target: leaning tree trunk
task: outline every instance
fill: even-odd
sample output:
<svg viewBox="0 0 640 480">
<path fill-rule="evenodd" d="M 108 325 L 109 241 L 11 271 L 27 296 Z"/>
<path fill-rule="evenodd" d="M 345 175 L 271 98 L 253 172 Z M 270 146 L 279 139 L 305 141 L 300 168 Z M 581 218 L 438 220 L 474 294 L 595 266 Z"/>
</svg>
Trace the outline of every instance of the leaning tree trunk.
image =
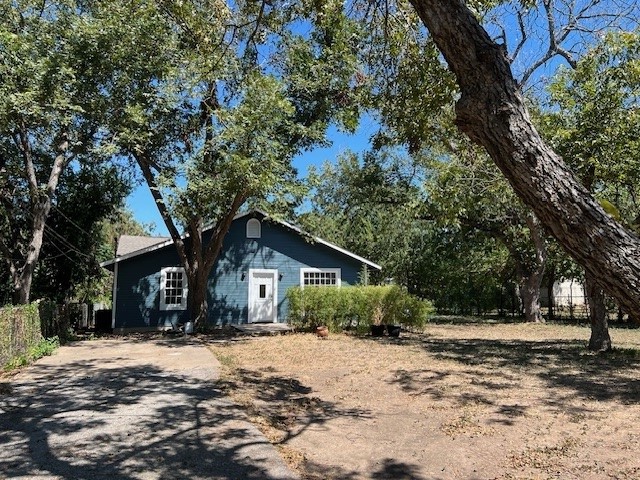
<svg viewBox="0 0 640 480">
<path fill-rule="evenodd" d="M 589 315 L 591 327 L 591 335 L 588 346 L 589 350 L 598 351 L 610 351 L 612 346 L 608 328 L 608 323 L 606 311 L 605 298 L 603 290 L 597 283 L 594 278 L 587 274 L 585 278 L 585 294 L 586 292 L 589 308 Z"/>
<path fill-rule="evenodd" d="M 456 106 L 456 122 L 459 128 L 478 144 L 483 145 L 522 201 L 532 209 L 539 220 L 573 258 L 591 275 L 598 278 L 605 291 L 615 298 L 632 316 L 640 316 L 640 239 L 613 220 L 575 177 L 560 157 L 545 144 L 532 124 L 518 85 L 512 75 L 504 47 L 493 42 L 462 0 L 410 0 L 456 77 L 461 94 Z"/>
</svg>

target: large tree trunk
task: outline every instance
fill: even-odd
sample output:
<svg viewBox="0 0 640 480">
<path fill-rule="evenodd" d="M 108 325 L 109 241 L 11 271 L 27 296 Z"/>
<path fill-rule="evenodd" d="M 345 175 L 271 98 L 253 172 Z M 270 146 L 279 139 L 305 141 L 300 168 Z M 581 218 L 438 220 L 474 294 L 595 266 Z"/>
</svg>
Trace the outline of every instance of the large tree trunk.
<svg viewBox="0 0 640 480">
<path fill-rule="evenodd" d="M 519 287 L 520 294 L 523 305 L 525 321 L 538 323 L 545 321 L 541 313 L 540 302 L 540 296 L 541 276 L 532 273 L 531 275 L 525 276 Z"/>
<path fill-rule="evenodd" d="M 22 267 L 15 270 L 12 280 L 13 294 L 12 300 L 14 305 L 29 303 L 32 282 L 34 273 L 42 246 L 45 225 L 51 206 L 51 201 L 50 197 L 46 196 L 41 199 L 35 199 L 36 204 L 32 210 L 32 217 L 31 238 Z"/>
<path fill-rule="evenodd" d="M 532 214 L 528 214 L 526 218 L 526 222 L 529 229 L 531 238 L 535 251 L 535 261 L 524 284 L 523 299 L 525 310 L 525 319 L 530 322 L 544 322 L 544 317 L 542 316 L 540 304 L 540 291 L 544 274 L 547 258 L 547 251 L 545 239 L 537 218 Z"/>
<path fill-rule="evenodd" d="M 457 126 L 475 142 L 484 146 L 494 161 L 509 181 L 517 195 L 532 209 L 539 220 L 573 258 L 591 275 L 633 316 L 640 316 L 640 239 L 613 220 L 575 177 L 563 161 L 545 144 L 532 124 L 522 95 L 510 69 L 504 48 L 493 42 L 464 3 L 460 0 L 410 0 L 457 78 L 461 96 L 456 105 Z"/>
<path fill-rule="evenodd" d="M 42 189 L 39 187 L 28 141 L 28 136 L 26 130 L 21 133 L 21 147 L 24 159 L 26 175 L 30 190 L 32 209 L 31 238 L 25 256 L 24 261 L 20 267 L 11 269 L 13 293 L 12 300 L 14 304 L 29 304 L 33 277 L 42 246 L 45 226 L 51 208 L 52 200 L 58 185 L 59 180 L 63 170 L 67 163 L 66 153 L 68 148 L 67 133 L 62 132 L 58 146 L 58 154 L 54 160 L 47 184 Z"/>
<path fill-rule="evenodd" d="M 553 320 L 555 317 L 554 311 L 555 303 L 554 287 L 556 279 L 555 269 L 547 272 L 547 288 L 548 304 L 547 308 L 548 316 L 548 320 Z"/>
<path fill-rule="evenodd" d="M 190 320 L 196 325 L 202 325 L 206 323 L 208 318 L 207 282 L 209 272 L 205 272 L 204 269 L 200 269 L 188 275 L 188 296 L 187 300 L 190 316 Z"/>
<path fill-rule="evenodd" d="M 589 308 L 589 313 L 591 328 L 591 335 L 588 346 L 589 350 L 598 351 L 607 351 L 611 350 L 611 339 L 609 334 L 604 292 L 594 279 L 588 273 L 585 277 L 585 294 L 586 292 Z"/>
<path fill-rule="evenodd" d="M 518 290 L 525 321 L 538 323 L 545 322 L 541 312 L 540 299 L 540 291 L 546 265 L 547 257 L 546 243 L 539 223 L 533 214 L 528 213 L 525 220 L 530 232 L 532 246 L 534 247 L 534 258 L 530 258 L 528 254 L 517 248 L 515 244 L 502 235 L 497 235 L 509 251 L 516 266 L 516 273 L 518 280 Z"/>
</svg>

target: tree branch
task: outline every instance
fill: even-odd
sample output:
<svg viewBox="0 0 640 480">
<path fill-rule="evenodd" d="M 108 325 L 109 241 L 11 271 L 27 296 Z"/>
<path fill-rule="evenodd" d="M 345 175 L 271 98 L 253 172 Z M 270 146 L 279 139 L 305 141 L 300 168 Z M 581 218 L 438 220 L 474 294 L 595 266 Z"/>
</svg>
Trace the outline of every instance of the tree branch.
<svg viewBox="0 0 640 480">
<path fill-rule="evenodd" d="M 177 252 L 183 265 L 189 270 L 190 264 L 186 251 L 184 242 L 179 232 L 176 227 L 172 217 L 168 209 L 161 191 L 150 168 L 151 161 L 149 160 L 149 156 L 143 153 L 135 153 L 134 157 L 140 168 L 151 193 L 154 199 L 159 212 L 168 230 L 173 241 L 176 246 Z"/>
<path fill-rule="evenodd" d="M 244 203 L 246 201 L 248 193 L 245 190 L 236 194 L 226 213 L 217 223 L 213 229 L 213 234 L 212 239 L 208 244 L 204 256 L 204 264 L 207 271 L 211 269 L 220 252 L 224 238 L 230 227 L 233 220 L 239 209 Z"/>
</svg>

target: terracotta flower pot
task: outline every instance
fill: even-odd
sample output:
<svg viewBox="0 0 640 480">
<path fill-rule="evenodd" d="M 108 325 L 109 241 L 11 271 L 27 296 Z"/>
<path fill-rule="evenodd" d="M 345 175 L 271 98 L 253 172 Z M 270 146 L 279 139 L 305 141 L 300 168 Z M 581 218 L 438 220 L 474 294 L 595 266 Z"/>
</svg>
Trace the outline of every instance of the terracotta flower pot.
<svg viewBox="0 0 640 480">
<path fill-rule="evenodd" d="M 329 333 L 328 327 L 324 326 L 318 326 L 316 330 L 316 333 L 319 338 L 324 338 L 328 337 Z"/>
</svg>

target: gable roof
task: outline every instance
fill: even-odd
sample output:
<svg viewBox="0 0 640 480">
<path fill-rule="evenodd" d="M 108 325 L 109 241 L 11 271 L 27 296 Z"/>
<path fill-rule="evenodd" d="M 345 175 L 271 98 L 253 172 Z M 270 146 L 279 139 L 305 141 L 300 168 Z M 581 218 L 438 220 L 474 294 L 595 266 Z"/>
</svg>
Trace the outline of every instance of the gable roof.
<svg viewBox="0 0 640 480">
<path fill-rule="evenodd" d="M 150 237 L 128 236 L 124 235 L 120 237 L 116 253 L 116 258 L 100 263 L 100 267 L 108 267 L 127 259 L 141 255 L 173 244 L 173 240 L 169 237 Z M 255 209 L 247 212 L 238 214 L 234 217 L 233 221 L 246 217 L 254 216 L 260 216 L 291 230 L 301 236 L 308 238 L 313 242 L 323 245 L 331 249 L 361 262 L 377 270 L 382 270 L 381 266 L 356 254 L 304 231 L 300 228 L 282 220 L 273 218 L 263 211 Z M 203 231 L 210 229 L 210 226 Z M 188 236 L 186 233 L 183 238 Z"/>
<path fill-rule="evenodd" d="M 116 253 L 116 257 L 121 256 L 147 248 L 156 244 L 165 242 L 171 238 L 169 237 L 154 237 L 144 236 L 122 235 L 118 240 Z"/>
</svg>

